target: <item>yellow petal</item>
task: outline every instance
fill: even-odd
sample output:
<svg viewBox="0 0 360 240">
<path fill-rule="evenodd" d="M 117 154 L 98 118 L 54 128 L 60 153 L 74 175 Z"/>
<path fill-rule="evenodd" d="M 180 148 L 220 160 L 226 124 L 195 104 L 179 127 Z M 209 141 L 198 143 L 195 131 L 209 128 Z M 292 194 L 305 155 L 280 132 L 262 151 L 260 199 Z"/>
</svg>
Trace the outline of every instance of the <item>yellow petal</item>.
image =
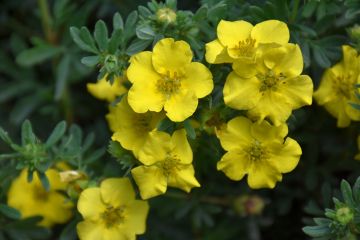
<svg viewBox="0 0 360 240">
<path fill-rule="evenodd" d="M 89 221 L 83 221 L 77 224 L 77 232 L 80 240 L 105 240 L 103 233 L 105 227 L 95 222 Z"/>
<path fill-rule="evenodd" d="M 156 82 L 158 80 L 150 79 L 149 78 L 147 82 L 139 83 L 134 83 L 130 89 L 128 93 L 128 102 L 132 109 L 137 113 L 144 113 L 148 111 L 152 111 L 159 112 L 161 111 L 165 103 L 165 99 L 162 94 L 158 91 L 156 87 Z"/>
<path fill-rule="evenodd" d="M 225 104 L 233 108 L 240 110 L 245 110 L 250 109 L 256 106 L 261 97 L 261 95 L 259 91 L 260 87 L 260 82 L 255 78 L 242 78 L 238 76 L 235 72 L 231 72 L 228 76 L 225 83 L 223 91 L 224 99 Z"/>
<path fill-rule="evenodd" d="M 198 100 L 196 96 L 194 91 L 181 89 L 179 92 L 171 95 L 170 99 L 167 100 L 165 104 L 164 109 L 166 112 L 166 114 L 171 121 L 177 122 L 181 122 L 192 115 L 195 111 L 198 105 Z"/>
<path fill-rule="evenodd" d="M 239 77 L 246 78 L 250 78 L 256 75 L 257 71 L 257 66 L 256 62 L 247 61 L 241 58 L 234 61 L 232 67 L 235 72 Z"/>
<path fill-rule="evenodd" d="M 343 57 L 343 61 L 342 61 L 345 68 L 353 69 L 359 67 L 360 62 L 357 50 L 348 45 L 343 45 L 342 47 Z"/>
<path fill-rule="evenodd" d="M 129 68 L 127 70 L 127 76 L 130 82 L 133 83 L 141 83 L 139 84 L 145 83 L 151 80 L 155 81 L 161 77 L 155 70 L 153 67 L 152 61 L 152 57 L 153 53 L 148 51 L 144 51 L 137 54 L 131 57 L 130 62 Z"/>
<path fill-rule="evenodd" d="M 102 199 L 105 203 L 110 205 L 114 207 L 115 208 L 120 206 L 129 204 L 135 200 L 135 193 L 131 184 L 130 180 L 127 178 L 108 178 L 101 182 L 100 189 Z"/>
<path fill-rule="evenodd" d="M 352 120 L 356 121 L 360 121 L 360 111 L 349 104 L 348 104 L 346 105 L 345 106 L 345 112 L 349 117 Z M 360 102 L 357 98 L 355 101 L 351 101 L 353 103 L 360 104 Z M 350 101 L 348 102 L 350 103 Z"/>
<path fill-rule="evenodd" d="M 263 54 L 264 63 L 268 68 L 273 70 L 275 74 L 279 75 L 281 73 L 288 78 L 290 78 L 298 76 L 302 73 L 303 69 L 303 61 L 302 54 L 300 48 L 297 44 L 287 44 L 283 46 L 271 48 L 265 51 Z"/>
<path fill-rule="evenodd" d="M 290 138 L 287 138 L 284 144 L 274 143 L 269 146 L 271 156 L 268 162 L 273 166 L 281 173 L 287 173 L 293 171 L 298 164 L 300 157 L 302 153 L 301 147 L 299 145 L 296 141 Z"/>
<path fill-rule="evenodd" d="M 233 150 L 224 154 L 224 155 L 221 159 L 217 164 L 217 169 L 224 172 L 226 176 L 233 180 L 237 181 L 243 179 L 244 175 L 248 173 L 249 168 L 251 165 L 251 163 L 247 155 L 246 155 L 240 150 Z"/>
<path fill-rule="evenodd" d="M 169 186 L 178 188 L 183 190 L 187 192 L 190 192 L 193 187 L 200 187 L 199 183 L 194 176 L 195 172 L 192 164 L 188 164 L 186 165 L 178 165 L 176 171 L 169 175 L 168 178 L 168 184 Z"/>
<path fill-rule="evenodd" d="M 183 74 L 185 67 L 192 61 L 193 55 L 189 45 L 184 41 L 176 41 L 172 38 L 166 38 L 157 42 L 153 49 L 152 62 L 154 67 L 158 73 L 165 75 L 170 73 L 170 76 L 174 76 L 174 73 L 177 72 L 177 74 Z"/>
<path fill-rule="evenodd" d="M 126 219 L 126 224 L 125 228 L 130 232 L 137 234 L 142 234 L 145 232 L 146 228 L 146 220 L 149 210 L 149 205 L 147 201 L 135 200 L 129 205 L 127 205 L 126 211 L 128 215 Z"/>
<path fill-rule="evenodd" d="M 136 183 L 139 188 L 141 197 L 143 199 L 148 199 L 165 193 L 167 189 L 167 180 L 161 169 L 154 165 L 155 166 L 140 166 L 135 168 L 131 170 L 132 175 Z"/>
<path fill-rule="evenodd" d="M 80 212 L 85 219 L 93 220 L 95 221 L 101 218 L 101 213 L 105 211 L 106 207 L 106 206 L 103 201 L 102 202 L 100 188 L 94 187 L 96 188 L 89 188 L 84 190 L 81 194 L 79 198 L 77 207 L 79 212 Z"/>
<path fill-rule="evenodd" d="M 124 96 L 119 103 L 117 103 L 115 107 L 110 106 L 109 111 L 109 112 L 106 116 L 109 126 L 112 132 L 115 132 L 125 127 L 129 127 L 134 124 L 133 123 L 133 119 L 136 117 L 137 113 L 135 113 L 129 105 L 127 100 L 127 96 Z"/>
<path fill-rule="evenodd" d="M 96 83 L 88 83 L 87 86 L 87 90 L 95 97 L 102 100 L 106 100 L 110 102 L 114 101 L 116 97 L 126 93 L 127 89 L 124 87 L 123 82 L 126 80 L 122 77 L 115 77 L 114 80 L 113 84 L 106 80 L 106 75 L 105 77 L 101 79 Z"/>
<path fill-rule="evenodd" d="M 233 59 L 229 56 L 227 52 L 227 49 L 228 48 L 224 47 L 217 39 L 213 41 L 206 44 L 205 46 L 206 50 L 205 57 L 207 62 L 212 64 L 229 63 L 233 62 L 234 59 Z"/>
<path fill-rule="evenodd" d="M 251 135 L 250 128 L 252 124 L 252 122 L 248 119 L 244 117 L 236 117 L 228 122 L 226 127 L 224 130 L 220 131 L 219 136 L 220 142 L 223 148 L 228 151 L 235 149 L 240 149 L 242 145 L 247 144 L 253 140 L 253 138 Z"/>
<path fill-rule="evenodd" d="M 284 96 L 276 92 L 272 92 L 267 91 L 261 98 L 257 104 L 253 109 L 248 110 L 248 116 L 252 119 L 254 119 L 260 122 L 264 120 L 265 118 L 269 118 L 274 125 L 278 126 L 286 122 L 289 117 L 291 113 L 292 108 L 285 100 Z"/>
<path fill-rule="evenodd" d="M 341 99 L 339 100 L 335 100 L 324 104 L 325 109 L 332 115 L 336 118 L 337 118 L 337 127 L 342 128 L 350 126 L 351 120 L 345 111 L 345 107 L 348 103 Z"/>
<path fill-rule="evenodd" d="M 260 162 L 254 162 L 248 173 L 247 181 L 250 188 L 256 189 L 263 188 L 274 188 L 277 182 L 282 180 L 282 176 L 280 172 L 272 166 L 262 161 Z"/>
<path fill-rule="evenodd" d="M 189 164 L 191 163 L 193 159 L 193 155 L 192 150 L 188 142 L 186 132 L 183 128 L 174 132 L 171 138 L 171 142 L 173 145 L 173 154 L 174 154 L 179 158 L 181 163 L 184 164 Z"/>
<path fill-rule="evenodd" d="M 320 84 L 319 88 L 312 94 L 319 105 L 323 105 L 328 102 L 335 100 L 336 100 L 337 97 L 334 93 L 334 87 L 333 82 L 335 77 L 336 79 L 336 76 L 334 72 L 334 67 L 326 70 L 323 75 Z"/>
<path fill-rule="evenodd" d="M 250 35 L 252 28 L 253 30 L 253 25 L 243 20 L 231 22 L 229 21 L 221 20 L 217 27 L 217 35 L 220 42 L 223 46 L 230 48 L 234 48 L 238 45 L 240 41 L 246 40 Z"/>
<path fill-rule="evenodd" d="M 273 126 L 269 123 L 266 121 L 261 121 L 263 122 L 252 124 L 251 127 L 251 135 L 256 139 L 262 143 L 270 142 L 277 141 L 275 142 L 280 142 L 282 145 L 284 137 L 288 134 L 288 128 L 286 124 L 285 123 L 278 126 Z"/>
<path fill-rule="evenodd" d="M 170 152 L 171 148 L 171 139 L 170 135 L 164 132 L 156 131 L 152 131 L 154 132 L 149 133 L 148 139 L 139 153 L 139 161 L 146 165 L 151 165 L 156 163 L 156 162 L 164 160 L 167 156 L 167 153 Z"/>
<path fill-rule="evenodd" d="M 208 68 L 202 64 L 197 62 L 193 62 L 187 66 L 185 70 L 185 77 L 181 79 L 181 84 L 185 89 L 189 89 L 195 92 L 196 97 L 198 98 L 202 98 L 210 94 L 213 89 L 213 82 L 212 75 Z"/>
<path fill-rule="evenodd" d="M 276 20 L 269 20 L 261 22 L 255 25 L 251 32 L 251 37 L 256 40 L 260 43 L 274 43 L 283 44 L 288 43 L 290 37 L 289 30 L 286 24 L 283 22 Z"/>
<path fill-rule="evenodd" d="M 50 226 L 54 224 L 55 223 L 60 224 L 65 223 L 71 218 L 72 214 L 73 213 L 71 209 L 72 209 L 73 205 L 70 199 L 68 199 L 62 194 L 58 192 L 50 192 L 48 196 L 47 202 L 43 203 L 41 207 L 43 212 L 44 220 L 49 220 L 50 224 L 49 223 Z"/>
<path fill-rule="evenodd" d="M 280 83 L 278 87 L 278 91 L 285 97 L 286 97 L 286 101 L 291 105 L 292 109 L 296 109 L 306 105 L 311 105 L 312 103 L 313 87 L 313 83 L 310 77 L 306 75 L 300 75 L 300 76 L 284 80 L 282 83 Z"/>
</svg>

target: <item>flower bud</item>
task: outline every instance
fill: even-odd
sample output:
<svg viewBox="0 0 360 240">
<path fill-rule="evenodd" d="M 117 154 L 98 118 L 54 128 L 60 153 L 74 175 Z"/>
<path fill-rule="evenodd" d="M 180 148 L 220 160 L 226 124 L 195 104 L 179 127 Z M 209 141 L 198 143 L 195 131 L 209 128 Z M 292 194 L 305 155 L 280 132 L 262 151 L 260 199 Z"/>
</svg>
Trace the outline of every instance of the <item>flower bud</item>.
<svg viewBox="0 0 360 240">
<path fill-rule="evenodd" d="M 342 224 L 346 225 L 354 219 L 354 214 L 352 210 L 349 207 L 345 206 L 336 210 L 336 220 Z"/>
<path fill-rule="evenodd" d="M 263 210 L 265 205 L 264 201 L 261 197 L 254 195 L 250 196 L 248 195 L 244 195 L 235 199 L 233 203 L 234 208 L 237 213 L 242 216 L 256 215 L 260 215 L 261 214 Z"/>
<path fill-rule="evenodd" d="M 168 23 L 168 24 L 172 23 L 176 21 L 176 17 L 177 17 L 176 13 L 173 9 L 169 8 L 165 7 L 167 8 L 160 8 L 156 13 L 157 19 L 159 22 Z"/>
</svg>

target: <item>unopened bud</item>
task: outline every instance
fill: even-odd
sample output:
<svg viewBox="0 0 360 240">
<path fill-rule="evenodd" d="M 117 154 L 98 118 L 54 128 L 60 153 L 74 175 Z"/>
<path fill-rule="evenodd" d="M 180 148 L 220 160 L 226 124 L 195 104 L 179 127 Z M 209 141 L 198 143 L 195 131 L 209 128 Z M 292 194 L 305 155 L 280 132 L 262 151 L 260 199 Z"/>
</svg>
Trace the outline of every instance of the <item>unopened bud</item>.
<svg viewBox="0 0 360 240">
<path fill-rule="evenodd" d="M 169 8 L 161 8 L 156 12 L 157 20 L 160 22 L 167 23 L 171 23 L 175 22 L 177 17 L 176 13 L 173 9 Z"/>
<path fill-rule="evenodd" d="M 246 195 L 238 197 L 234 201 L 234 208 L 237 213 L 242 216 L 255 215 L 260 215 L 262 212 L 264 208 L 265 204 L 263 199 L 258 196 L 254 195 L 252 196 Z"/>
<path fill-rule="evenodd" d="M 344 206 L 346 207 L 342 207 L 336 210 L 336 220 L 341 223 L 345 225 L 352 221 L 354 218 L 354 214 L 352 210 L 348 207 Z"/>
</svg>

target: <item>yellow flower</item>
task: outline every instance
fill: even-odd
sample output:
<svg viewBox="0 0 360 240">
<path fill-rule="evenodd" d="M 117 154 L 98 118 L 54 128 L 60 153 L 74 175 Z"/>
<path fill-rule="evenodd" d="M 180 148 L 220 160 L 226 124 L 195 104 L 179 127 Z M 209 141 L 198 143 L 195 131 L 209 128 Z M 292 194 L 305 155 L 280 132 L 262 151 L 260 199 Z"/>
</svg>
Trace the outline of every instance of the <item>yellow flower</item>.
<svg viewBox="0 0 360 240">
<path fill-rule="evenodd" d="M 355 155 L 355 159 L 360 161 L 360 134 L 357 139 L 357 144 L 359 152 L 359 153 Z"/>
<path fill-rule="evenodd" d="M 51 227 L 55 224 L 61 224 L 66 222 L 71 218 L 72 214 L 71 208 L 74 206 L 65 196 L 57 191 L 66 190 L 66 184 L 61 182 L 59 174 L 55 169 L 49 169 L 46 174 L 50 184 L 50 191 L 47 192 L 43 187 L 36 173 L 34 173 L 32 182 L 27 182 L 27 170 L 23 170 L 17 178 L 11 184 L 8 194 L 8 205 L 19 210 L 23 218 L 34 216 L 42 216 L 43 218 L 39 225 L 47 227 Z"/>
<path fill-rule="evenodd" d="M 109 102 L 111 102 L 115 100 L 117 96 L 124 95 L 127 91 L 127 90 L 124 85 L 124 82 L 127 81 L 126 77 L 114 77 L 114 80 L 113 84 L 106 80 L 106 76 L 105 76 L 96 83 L 88 83 L 87 86 L 87 90 L 95 97 L 101 100 L 105 100 Z"/>
<path fill-rule="evenodd" d="M 328 112 L 337 119 L 337 127 L 346 127 L 350 125 L 351 120 L 360 121 L 360 111 L 353 108 L 349 103 L 355 103 L 360 104 L 360 100 L 356 97 L 356 90 L 355 84 L 360 84 L 360 58 L 356 50 L 349 46 L 345 45 L 342 47 L 343 53 L 343 60 L 324 72 L 318 91 L 314 91 L 314 97 L 318 104 L 323 105 Z"/>
<path fill-rule="evenodd" d="M 291 114 L 292 110 L 299 108 L 305 105 L 311 105 L 312 101 L 313 85 L 311 78 L 306 75 L 300 75 L 303 69 L 303 59 L 299 45 L 287 44 L 280 47 L 267 49 L 251 68 L 246 65 L 238 65 L 234 63 L 234 71 L 230 73 L 227 79 L 223 90 L 224 100 L 227 105 L 238 110 L 248 110 L 249 117 L 256 120 L 261 121 L 265 118 L 269 118 L 276 127 L 285 122 Z"/>
<path fill-rule="evenodd" d="M 146 219 L 149 209 L 148 203 L 146 201 L 136 200 L 133 188 L 128 178 L 111 178 L 103 181 L 99 187 L 89 188 L 83 191 L 79 197 L 78 206 L 78 210 L 85 219 L 77 225 L 77 230 L 80 240 L 136 240 L 136 235 L 144 233 L 146 228 Z"/>
<path fill-rule="evenodd" d="M 286 44 L 289 40 L 289 31 L 286 24 L 277 20 L 269 20 L 259 23 L 254 26 L 250 23 L 242 20 L 233 22 L 221 20 L 217 27 L 217 39 L 211 42 L 206 44 L 206 55 L 205 55 L 207 62 L 215 64 L 224 63 L 231 63 L 238 59 L 248 61 L 254 61 L 258 50 L 265 44 Z"/>
<path fill-rule="evenodd" d="M 247 181 L 249 186 L 254 189 L 263 188 L 274 188 L 277 181 L 282 181 L 282 173 L 287 173 L 292 171 L 297 165 L 302 152 L 300 147 L 296 141 L 290 138 L 284 139 L 288 132 L 288 127 L 284 124 L 277 127 L 271 125 L 266 121 L 260 123 L 253 123 L 248 119 L 244 117 L 236 117 L 228 122 L 226 128 L 218 132 L 218 136 L 220 140 L 222 147 L 227 151 L 217 165 L 217 169 L 222 171 L 231 179 L 236 181 L 240 180 L 247 174 Z"/>
<path fill-rule="evenodd" d="M 172 136 L 163 132 L 154 132 L 150 133 L 151 138 L 145 145 L 141 152 L 140 150 L 139 159 L 144 165 L 132 169 L 132 175 L 140 190 L 140 194 L 143 199 L 146 199 L 166 193 L 167 186 L 175 187 L 188 192 L 194 187 L 199 187 L 200 185 L 194 176 L 194 169 L 192 165 L 192 161 L 193 157 L 191 148 L 187 140 L 185 129 L 174 131 Z"/>
<path fill-rule="evenodd" d="M 189 45 L 183 41 L 175 41 L 171 38 L 167 38 L 159 41 L 154 47 L 153 52 L 146 51 L 138 53 L 131 58 L 129 67 L 127 72 L 129 80 L 133 84 L 128 93 L 128 101 L 133 110 L 138 113 L 144 113 L 149 110 L 159 112 L 164 108 L 169 119 L 173 121 L 180 122 L 191 116 L 196 110 L 198 103 L 198 99 L 206 96 L 211 93 L 213 86 L 212 74 L 203 64 L 196 62 L 191 62 L 193 55 Z"/>
<path fill-rule="evenodd" d="M 110 128 L 114 133 L 112 137 L 112 141 L 117 141 L 121 144 L 123 148 L 133 151 L 134 155 L 137 156 L 139 152 L 147 141 L 149 137 L 149 133 L 155 130 L 160 121 L 164 118 L 164 114 L 162 112 L 158 113 L 154 112 L 138 113 L 134 112 L 129 105 L 125 95 L 118 104 L 114 107 L 110 107 L 110 113 L 106 115 Z"/>
</svg>

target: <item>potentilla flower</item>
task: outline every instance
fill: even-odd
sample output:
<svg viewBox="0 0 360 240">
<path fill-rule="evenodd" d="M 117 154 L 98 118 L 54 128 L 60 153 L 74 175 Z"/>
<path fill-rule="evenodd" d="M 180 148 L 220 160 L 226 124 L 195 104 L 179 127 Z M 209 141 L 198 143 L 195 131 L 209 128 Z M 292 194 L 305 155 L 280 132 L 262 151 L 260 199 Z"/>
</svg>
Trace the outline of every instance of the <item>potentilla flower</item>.
<svg viewBox="0 0 360 240">
<path fill-rule="evenodd" d="M 259 23 L 254 26 L 250 23 L 242 20 L 230 22 L 230 21 L 221 20 L 217 27 L 217 39 L 211 42 L 206 44 L 206 55 L 205 55 L 207 62 L 215 64 L 224 63 L 232 63 L 237 60 L 254 62 L 259 49 L 261 49 L 262 45 L 271 44 L 280 44 L 280 45 L 288 43 L 289 39 L 289 31 L 287 25 L 283 22 L 276 20 L 269 20 Z"/>
<path fill-rule="evenodd" d="M 134 155 L 138 157 L 138 153 L 142 148 L 149 138 L 150 132 L 155 131 L 158 124 L 165 116 L 162 112 L 158 113 L 154 112 L 138 113 L 134 112 L 128 103 L 126 96 L 124 96 L 118 104 L 114 107 L 110 107 L 110 113 L 106 115 L 110 128 L 114 132 L 112 136 L 112 141 L 118 141 L 121 145 L 125 149 L 133 151 Z"/>
<path fill-rule="evenodd" d="M 131 171 L 133 177 L 140 190 L 140 194 L 143 199 L 146 199 L 166 193 L 167 186 L 175 187 L 188 192 L 194 187 L 199 187 L 200 185 L 194 176 L 194 169 L 192 164 L 193 156 L 191 148 L 187 140 L 185 129 L 174 131 L 172 136 L 164 132 L 150 132 L 151 139 L 147 141 L 139 155 L 140 162 L 144 164 L 135 168 Z"/>
<path fill-rule="evenodd" d="M 236 181 L 240 180 L 247 174 L 247 181 L 249 186 L 254 189 L 265 188 L 274 188 L 277 182 L 282 180 L 282 173 L 287 173 L 292 171 L 297 165 L 302 152 L 298 143 L 289 137 L 284 139 L 288 133 L 288 129 L 286 123 L 277 127 L 271 125 L 266 121 L 259 123 L 255 123 L 244 117 L 236 117 L 228 122 L 226 128 L 216 132 L 223 148 L 227 151 L 217 165 L 217 169 L 222 171 L 231 179 Z"/>
<path fill-rule="evenodd" d="M 80 240 L 135 240 L 137 235 L 144 233 L 146 228 L 146 220 L 149 209 L 149 204 L 145 201 L 135 199 L 135 193 L 131 184 L 128 178 L 111 178 L 103 181 L 99 187 L 89 188 L 83 191 L 80 196 L 78 202 L 78 210 L 85 219 L 77 225 L 77 230 Z"/>
<path fill-rule="evenodd" d="M 124 85 L 124 84 L 127 80 L 125 76 L 119 77 L 114 77 L 114 81 L 112 85 L 107 79 L 106 81 L 106 76 L 105 76 L 101 79 L 97 81 L 99 82 L 95 83 L 88 83 L 87 86 L 87 90 L 95 97 L 101 100 L 105 100 L 109 102 L 115 101 L 116 97 L 126 94 L 127 90 Z"/>
<path fill-rule="evenodd" d="M 251 68 L 246 65 L 238 65 L 234 63 L 234 71 L 228 75 L 223 91 L 224 100 L 227 105 L 238 110 L 247 110 L 248 116 L 253 119 L 259 121 L 269 118 L 274 125 L 278 126 L 285 122 L 291 114 L 292 110 L 299 108 L 305 105 L 311 105 L 312 101 L 313 85 L 311 78 L 306 75 L 300 75 L 303 69 L 303 59 L 299 46 L 294 44 L 287 44 L 283 46 L 269 48 L 263 52 L 262 57 L 257 59 L 256 63 Z"/>
<path fill-rule="evenodd" d="M 11 184 L 8 194 L 8 205 L 19 210 L 23 219 L 24 218 L 35 216 L 42 216 L 43 218 L 39 225 L 47 227 L 51 227 L 55 224 L 61 224 L 66 222 L 71 218 L 73 203 L 58 191 L 66 191 L 66 183 L 61 182 L 59 174 L 56 170 L 50 169 L 45 172 L 50 184 L 50 190 L 46 191 L 42 185 L 36 173 L 34 173 L 32 182 L 27 182 L 27 171 L 25 168 L 16 179 Z"/>
<path fill-rule="evenodd" d="M 191 116 L 196 110 L 198 103 L 198 99 L 206 96 L 211 93 L 213 86 L 212 74 L 203 64 L 196 62 L 192 62 L 193 54 L 188 44 L 183 41 L 175 41 L 171 38 L 166 38 L 159 41 L 154 47 L 152 52 L 146 51 L 138 53 L 131 58 L 129 67 L 127 73 L 129 80 L 133 84 L 128 93 L 128 101 L 133 110 L 138 113 L 144 113 L 150 111 L 160 112 L 163 108 L 170 120 L 178 122 L 182 121 Z"/>
<path fill-rule="evenodd" d="M 352 107 L 350 103 L 360 104 L 360 100 L 356 95 L 357 89 L 355 85 L 360 83 L 360 58 L 356 50 L 349 46 L 345 45 L 342 47 L 343 53 L 343 60 L 325 71 L 321 80 L 318 90 L 314 92 L 314 97 L 319 105 L 323 105 L 328 112 L 337 119 L 337 127 L 346 127 L 350 125 L 351 120 L 356 121 L 360 121 L 360 111 Z"/>
</svg>

